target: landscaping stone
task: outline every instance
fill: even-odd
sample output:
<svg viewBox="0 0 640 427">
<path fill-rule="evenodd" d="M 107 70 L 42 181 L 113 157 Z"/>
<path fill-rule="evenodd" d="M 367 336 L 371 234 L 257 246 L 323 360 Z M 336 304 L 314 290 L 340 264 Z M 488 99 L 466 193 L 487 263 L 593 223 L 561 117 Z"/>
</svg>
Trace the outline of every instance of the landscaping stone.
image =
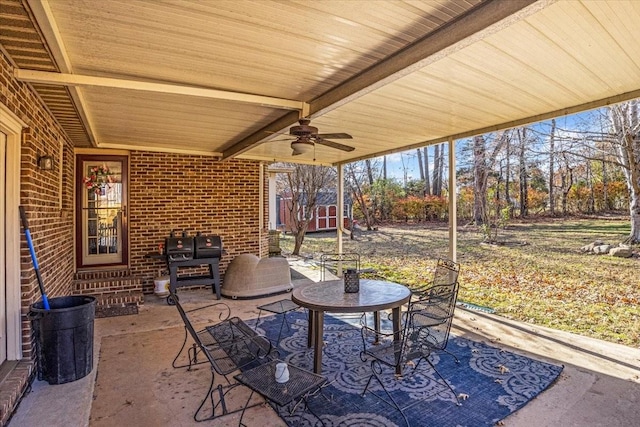
<svg viewBox="0 0 640 427">
<path fill-rule="evenodd" d="M 604 242 L 600 240 L 596 240 L 596 241 L 582 247 L 581 246 L 581 251 L 584 252 L 593 252 L 595 247 L 597 246 L 601 246 L 605 244 Z"/>
<path fill-rule="evenodd" d="M 596 246 L 593 248 L 593 252 L 596 254 L 607 254 L 613 247 L 613 246 L 608 244 L 604 244 L 602 245 Z"/>
<path fill-rule="evenodd" d="M 609 256 L 628 258 L 632 256 L 633 254 L 631 247 L 630 247 L 626 245 L 620 245 L 620 246 L 613 248 L 609 251 Z"/>
</svg>

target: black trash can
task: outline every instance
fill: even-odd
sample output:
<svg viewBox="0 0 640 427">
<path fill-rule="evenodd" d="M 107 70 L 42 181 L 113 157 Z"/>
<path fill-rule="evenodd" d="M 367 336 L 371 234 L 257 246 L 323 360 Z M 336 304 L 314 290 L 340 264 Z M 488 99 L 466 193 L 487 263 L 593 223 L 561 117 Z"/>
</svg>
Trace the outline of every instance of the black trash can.
<svg viewBox="0 0 640 427">
<path fill-rule="evenodd" d="M 77 380 L 86 376 L 93 370 L 93 341 L 96 298 L 91 296 L 68 296 L 49 299 L 50 310 L 44 310 L 42 302 L 36 302 L 30 306 L 30 315 L 34 332 L 36 338 L 38 365 L 37 371 L 39 380 L 45 380 L 50 384 L 61 384 Z"/>
</svg>

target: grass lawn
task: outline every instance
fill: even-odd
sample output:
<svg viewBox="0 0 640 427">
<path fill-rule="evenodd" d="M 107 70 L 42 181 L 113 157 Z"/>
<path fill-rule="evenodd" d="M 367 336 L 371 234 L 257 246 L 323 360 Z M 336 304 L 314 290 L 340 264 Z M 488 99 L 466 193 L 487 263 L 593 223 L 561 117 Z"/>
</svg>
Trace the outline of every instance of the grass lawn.
<svg viewBox="0 0 640 427">
<path fill-rule="evenodd" d="M 628 219 L 543 219 L 525 222 L 514 222 L 505 230 L 500 231 L 497 245 L 482 244 L 482 236 L 474 226 L 458 228 L 458 260 L 461 264 L 459 300 L 491 308 L 503 316 L 635 347 L 640 346 L 640 258 L 635 256 L 627 259 L 581 253 L 579 248 L 598 239 L 614 245 L 622 241 L 629 233 L 630 225 Z M 354 240 L 344 239 L 344 251 L 361 253 L 363 268 L 372 267 L 387 279 L 413 286 L 429 281 L 436 258 L 448 255 L 448 224 L 436 223 L 385 226 L 376 231 L 358 231 Z M 319 259 L 321 252 L 335 252 L 335 232 L 307 234 L 300 254 Z M 294 237 L 282 234 L 280 242 L 284 253 L 292 253 Z"/>
</svg>

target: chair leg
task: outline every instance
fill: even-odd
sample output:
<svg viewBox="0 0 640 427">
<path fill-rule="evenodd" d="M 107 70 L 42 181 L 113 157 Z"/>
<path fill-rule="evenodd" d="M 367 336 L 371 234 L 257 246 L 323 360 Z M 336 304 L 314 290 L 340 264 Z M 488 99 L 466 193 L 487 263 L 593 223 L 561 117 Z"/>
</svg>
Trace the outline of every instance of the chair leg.
<svg viewBox="0 0 640 427">
<path fill-rule="evenodd" d="M 238 425 L 242 427 L 248 427 L 242 421 L 247 408 L 248 407 L 252 397 L 253 397 L 254 392 L 252 389 L 248 399 L 247 400 L 246 404 L 244 405 L 244 409 L 242 410 L 240 418 L 239 423 Z"/>
<path fill-rule="evenodd" d="M 457 406 L 461 406 L 461 403 L 456 393 L 451 386 L 446 380 L 439 372 L 434 365 L 427 357 L 426 360 L 436 374 L 449 389 L 453 395 L 456 400 L 457 404 Z"/>
<path fill-rule="evenodd" d="M 371 364 L 372 368 L 372 373 L 361 395 L 364 396 L 370 384 L 372 379 L 375 378 L 378 383 L 387 396 L 389 400 L 386 399 L 376 393 L 372 391 L 370 393 L 382 401 L 393 407 L 399 411 L 403 418 L 407 426 L 410 427 L 410 424 L 403 410 L 387 390 L 379 376 L 382 372 L 382 368 L 378 362 L 374 360 Z"/>
<path fill-rule="evenodd" d="M 448 354 L 454 358 L 455 362 L 455 363 L 459 364 L 460 362 L 456 355 L 448 350 L 447 349 L 443 349 L 442 351 Z"/>
<path fill-rule="evenodd" d="M 186 368 L 190 371 L 192 366 L 200 364 L 206 362 L 204 361 L 198 362 L 197 358 L 198 350 L 195 343 L 192 343 L 192 346 L 187 348 L 188 333 L 185 327 L 185 334 L 184 338 L 183 343 L 179 351 L 176 355 L 172 363 L 172 368 Z M 188 363 L 184 364 L 178 364 L 178 360 L 183 353 L 186 347 L 187 350 L 186 355 L 187 355 Z"/>
<path fill-rule="evenodd" d="M 286 322 L 286 312 L 284 313 L 282 313 L 282 320 L 281 325 L 279 331 L 278 338 L 277 336 L 276 346 L 279 346 L 280 339 L 281 337 L 282 331 Z M 287 326 L 288 328 L 288 323 Z"/>
<path fill-rule="evenodd" d="M 176 365 L 176 363 L 178 359 L 182 353 L 186 345 L 187 341 L 188 333 L 186 328 L 184 328 L 184 337 L 182 345 L 179 351 L 175 357 L 172 363 L 172 367 L 175 368 L 180 368 L 188 366 L 186 365 Z"/>
<path fill-rule="evenodd" d="M 215 410 L 216 406 L 214 403 L 213 395 L 214 391 L 214 384 L 215 376 L 213 372 L 211 372 L 211 381 L 207 393 L 194 414 L 193 418 L 196 422 L 200 422 L 211 419 L 215 418 Z M 204 418 L 198 418 L 199 414 L 207 402 L 209 399 L 212 406 L 212 412 L 211 416 Z"/>
<path fill-rule="evenodd" d="M 221 416 L 227 415 L 242 411 L 243 412 L 252 407 L 262 404 L 261 402 L 250 404 L 251 399 L 255 393 L 250 394 L 246 404 L 240 407 L 231 410 L 227 407 L 226 396 L 236 388 L 243 386 L 239 383 L 230 383 L 226 376 L 224 377 L 227 381 L 227 385 L 218 384 L 216 388 L 214 385 L 215 381 L 215 374 L 213 370 L 211 372 L 211 381 L 207 393 L 194 414 L 193 419 L 197 422 L 201 422 L 211 420 Z M 209 402 L 211 409 L 211 413 L 207 416 L 200 417 L 204 411 L 205 405 Z"/>
</svg>

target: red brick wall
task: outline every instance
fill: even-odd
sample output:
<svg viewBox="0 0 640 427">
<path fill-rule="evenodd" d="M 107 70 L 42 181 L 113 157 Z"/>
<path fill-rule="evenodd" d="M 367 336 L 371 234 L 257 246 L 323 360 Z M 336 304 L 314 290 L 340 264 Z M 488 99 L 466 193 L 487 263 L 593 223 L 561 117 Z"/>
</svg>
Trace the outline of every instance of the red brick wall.
<svg viewBox="0 0 640 427">
<path fill-rule="evenodd" d="M 129 203 L 130 263 L 133 274 L 143 278 L 145 292 L 153 292 L 153 281 L 164 264 L 143 258 L 146 253 L 155 251 L 172 229 L 221 235 L 226 252 L 221 264 L 222 274 L 231 259 L 241 253 L 251 253 L 262 256 L 268 256 L 268 231 L 263 229 L 261 242 L 259 238 L 259 209 L 263 208 L 264 224 L 268 224 L 268 182 L 264 173 L 263 187 L 265 198 L 263 206 L 259 205 L 260 167 L 258 162 L 238 160 L 221 162 L 212 157 L 133 151 L 130 155 L 130 198 Z M 70 294 L 74 270 L 73 256 L 74 228 L 73 219 L 74 197 L 74 154 L 72 145 L 60 127 L 43 107 L 28 85 L 13 79 L 13 68 L 4 56 L 0 54 L 0 101 L 29 125 L 24 131 L 21 160 L 21 204 L 25 206 L 43 279 L 50 298 Z M 23 238 L 21 254 L 23 313 L 27 312 L 30 304 L 38 300 L 40 295 L 26 243 Z M 50 171 L 42 171 L 37 166 L 38 157 L 45 154 L 54 156 L 54 168 Z M 23 330 L 24 350 L 26 355 L 31 355 L 31 326 L 25 321 Z M 59 158 L 60 143 L 63 143 L 63 160 Z M 62 189 L 59 183 L 60 172 L 63 180 Z M 62 210 L 58 203 L 62 193 Z"/>
<path fill-rule="evenodd" d="M 21 185 L 20 202 L 25 208 L 44 284 L 49 298 L 69 294 L 73 275 L 73 180 L 74 160 L 73 147 L 64 132 L 40 103 L 38 98 L 27 84 L 18 81 L 13 78 L 13 68 L 0 50 L 0 101 L 28 125 L 23 134 L 21 149 L 21 170 L 20 175 Z M 31 303 L 41 298 L 26 241 L 22 236 L 21 253 L 21 280 L 22 312 L 26 314 Z M 29 322 L 23 321 L 23 350 L 25 358 L 31 357 L 31 332 Z M 47 171 L 40 170 L 37 166 L 38 157 L 46 154 L 54 157 L 53 170 Z M 63 146 L 63 159 L 59 157 L 61 142 Z M 64 183 L 60 186 L 59 180 L 60 172 Z M 58 200 L 62 193 L 62 207 Z M 7 209 L 17 208 L 8 205 Z"/>
<path fill-rule="evenodd" d="M 262 248 L 259 239 L 259 188 L 260 166 L 258 162 L 238 160 L 221 162 L 213 157 L 131 151 L 130 156 L 130 183 L 129 206 L 130 261 L 133 274 L 143 278 L 144 292 L 153 292 L 153 280 L 164 267 L 164 263 L 143 258 L 145 254 L 158 251 L 158 246 L 172 230 L 180 231 L 185 230 L 192 236 L 197 232 L 221 236 L 226 254 L 221 261 L 221 271 L 223 275 L 230 260 L 240 253 L 250 253 L 260 256 L 268 256 L 268 232 L 264 228 L 262 232 Z M 266 201 L 262 208 L 266 217 L 268 206 Z M 266 190 L 268 184 L 265 179 L 263 185 Z"/>
</svg>

